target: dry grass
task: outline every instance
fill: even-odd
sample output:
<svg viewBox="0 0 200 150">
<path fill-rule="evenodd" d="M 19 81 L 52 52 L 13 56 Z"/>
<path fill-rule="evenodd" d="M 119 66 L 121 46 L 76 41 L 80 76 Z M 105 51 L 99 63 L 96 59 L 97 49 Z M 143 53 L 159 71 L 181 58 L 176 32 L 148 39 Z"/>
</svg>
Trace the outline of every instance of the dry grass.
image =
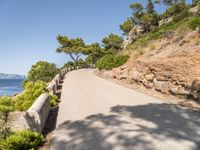
<svg viewBox="0 0 200 150">
<path fill-rule="evenodd" d="M 187 27 L 188 26 L 182 25 L 180 26 L 176 29 L 176 32 L 177 36 L 184 36 L 190 32 L 192 31 Z"/>
</svg>

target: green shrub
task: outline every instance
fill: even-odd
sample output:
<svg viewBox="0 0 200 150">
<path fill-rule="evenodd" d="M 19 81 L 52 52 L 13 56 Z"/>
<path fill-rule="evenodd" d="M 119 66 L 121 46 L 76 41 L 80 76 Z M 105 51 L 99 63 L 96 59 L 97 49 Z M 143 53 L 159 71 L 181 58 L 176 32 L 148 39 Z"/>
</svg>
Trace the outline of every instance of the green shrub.
<svg viewBox="0 0 200 150">
<path fill-rule="evenodd" d="M 75 63 L 71 61 L 69 61 L 65 64 L 64 64 L 63 68 L 66 68 L 75 67 Z"/>
<path fill-rule="evenodd" d="M 12 98 L 8 97 L 0 97 L 0 113 L 6 113 L 6 114 L 14 110 L 14 104 Z"/>
<path fill-rule="evenodd" d="M 7 97 L 0 97 L 0 139 L 2 138 L 6 138 L 10 133 L 10 129 L 7 124 L 8 124 L 8 116 L 10 112 L 14 111 L 14 103 L 12 99 L 13 98 Z"/>
<path fill-rule="evenodd" d="M 188 22 L 188 27 L 193 30 L 197 29 L 196 28 L 200 26 L 200 16 L 198 16 L 191 18 Z"/>
<path fill-rule="evenodd" d="M 83 67 L 87 66 L 87 62 L 82 59 L 80 59 L 76 62 L 69 61 L 65 64 L 64 65 L 62 68 L 64 69 L 64 68 L 77 67 L 75 66 Z"/>
<path fill-rule="evenodd" d="M 21 132 L 17 132 L 9 136 L 4 140 L 1 140 L 0 143 L 0 149 L 3 150 L 26 150 L 35 149 L 39 146 L 41 145 L 44 140 L 44 137 L 40 134 L 36 132 L 26 131 L 19 131 Z"/>
<path fill-rule="evenodd" d="M 169 6 L 163 14 L 162 16 L 163 18 L 167 18 L 181 13 L 184 11 L 182 10 L 188 10 L 189 6 L 188 8 L 188 5 L 183 1 L 176 4 L 172 4 L 174 5 Z"/>
<path fill-rule="evenodd" d="M 31 106 L 37 99 L 41 94 L 46 93 L 47 93 L 46 86 L 48 85 L 44 82 L 39 80 L 35 82 L 30 81 L 26 82 L 25 87 L 25 89 L 23 93 L 19 95 L 14 99 L 15 103 L 15 109 L 20 111 L 24 111 L 28 110 Z M 50 101 L 52 107 L 57 106 L 58 104 L 58 97 L 55 95 L 51 95 L 50 98 L 51 98 Z"/>
<path fill-rule="evenodd" d="M 51 107 L 54 107 L 58 105 L 59 101 L 58 100 L 58 96 L 54 95 L 51 95 L 50 97 L 50 101 Z"/>
<path fill-rule="evenodd" d="M 173 20 L 174 22 L 178 22 L 190 16 L 192 14 L 188 11 L 184 11 L 174 16 Z"/>
<path fill-rule="evenodd" d="M 41 81 L 38 81 L 34 82 L 30 81 L 26 83 L 24 92 L 16 97 L 15 100 L 15 109 L 21 111 L 26 111 L 35 101 L 40 95 L 46 92 L 46 86 L 47 86 L 45 82 Z"/>
<path fill-rule="evenodd" d="M 128 60 L 129 56 L 125 55 L 120 56 L 122 55 L 108 54 L 110 55 L 106 55 L 101 58 L 97 61 L 96 66 L 99 70 L 105 69 L 106 70 L 112 70 L 110 69 L 114 68 L 118 67 L 122 65 Z"/>
<path fill-rule="evenodd" d="M 39 80 L 46 82 L 49 82 L 54 78 L 56 74 L 58 74 L 60 70 L 57 68 L 55 64 L 42 61 L 37 62 L 35 65 L 33 65 L 31 69 L 28 73 L 28 75 L 27 80 L 30 81 L 37 82 L 35 81 Z"/>
</svg>

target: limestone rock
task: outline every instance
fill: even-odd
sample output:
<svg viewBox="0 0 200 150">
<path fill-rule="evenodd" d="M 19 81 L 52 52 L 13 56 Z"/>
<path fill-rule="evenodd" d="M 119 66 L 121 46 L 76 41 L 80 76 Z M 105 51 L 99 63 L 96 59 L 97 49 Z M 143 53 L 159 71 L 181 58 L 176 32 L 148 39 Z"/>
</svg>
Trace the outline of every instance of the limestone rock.
<svg viewBox="0 0 200 150">
<path fill-rule="evenodd" d="M 182 87 L 178 89 L 178 93 L 181 95 L 189 95 L 190 92 L 183 87 Z"/>
<path fill-rule="evenodd" d="M 169 18 L 164 19 L 160 21 L 159 22 L 159 26 L 163 25 L 164 24 L 170 23 L 173 19 L 173 17 L 169 17 Z"/>
<path fill-rule="evenodd" d="M 166 94 L 170 93 L 169 92 L 169 83 L 167 82 L 161 81 L 157 81 L 155 78 L 154 82 L 154 86 L 156 90 Z"/>
<path fill-rule="evenodd" d="M 193 81 L 192 86 L 191 93 L 194 98 L 200 100 L 200 77 L 198 77 Z"/>
<path fill-rule="evenodd" d="M 137 82 L 142 82 L 143 81 L 142 77 L 143 79 L 143 75 L 137 71 L 133 71 L 131 75 L 132 75 L 132 79 L 136 81 Z"/>
<path fill-rule="evenodd" d="M 126 65 L 122 66 L 121 65 L 120 70 L 123 70 L 127 68 L 129 66 L 124 66 Z"/>
<path fill-rule="evenodd" d="M 170 85 L 170 92 L 173 94 L 178 95 L 179 93 L 179 88 L 178 87 L 174 85 Z"/>
<path fill-rule="evenodd" d="M 123 49 L 127 49 L 125 48 L 130 44 L 143 32 L 143 28 L 142 27 L 138 25 L 139 26 L 134 26 L 134 27 L 129 33 L 126 39 L 124 40 L 123 45 Z"/>
<path fill-rule="evenodd" d="M 153 81 L 153 80 L 155 76 L 154 74 L 149 74 L 145 75 L 146 80 L 149 81 Z"/>
<path fill-rule="evenodd" d="M 144 86 L 148 88 L 153 88 L 154 86 L 153 82 L 144 82 Z"/>
</svg>

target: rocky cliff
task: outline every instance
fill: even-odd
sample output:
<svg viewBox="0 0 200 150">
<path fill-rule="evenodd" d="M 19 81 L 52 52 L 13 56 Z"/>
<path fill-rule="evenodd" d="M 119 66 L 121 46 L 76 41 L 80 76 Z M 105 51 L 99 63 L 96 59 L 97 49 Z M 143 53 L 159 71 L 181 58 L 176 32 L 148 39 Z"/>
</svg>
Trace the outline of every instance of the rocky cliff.
<svg viewBox="0 0 200 150">
<path fill-rule="evenodd" d="M 172 32 L 165 37 L 159 40 L 153 42 L 155 48 L 146 52 L 145 54 L 136 59 L 131 59 L 123 66 L 119 68 L 114 69 L 105 73 L 107 75 L 113 78 L 121 80 L 127 80 L 130 84 L 135 83 L 139 84 L 148 88 L 154 89 L 165 94 L 182 95 L 191 96 L 196 99 L 200 101 L 200 33 L 196 31 L 190 32 L 182 31 L 186 33 L 180 35 L 180 33 Z M 148 50 L 148 47 L 144 48 Z"/>
</svg>

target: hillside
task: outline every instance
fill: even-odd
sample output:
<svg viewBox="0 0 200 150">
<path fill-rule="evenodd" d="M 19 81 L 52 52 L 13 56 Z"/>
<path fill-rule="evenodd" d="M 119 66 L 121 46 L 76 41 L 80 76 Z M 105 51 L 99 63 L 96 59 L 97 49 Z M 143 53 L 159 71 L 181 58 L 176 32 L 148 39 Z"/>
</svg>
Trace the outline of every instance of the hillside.
<svg viewBox="0 0 200 150">
<path fill-rule="evenodd" d="M 10 74 L 0 73 L 0 79 L 24 79 L 27 78 L 23 75 L 14 74 Z"/>
<path fill-rule="evenodd" d="M 165 95 L 171 95 L 177 97 L 177 98 L 192 99 L 198 102 L 200 101 L 200 33 L 199 28 L 195 28 L 191 28 L 190 24 L 196 20 L 197 26 L 198 27 L 200 24 L 198 19 L 199 15 L 192 7 L 189 11 L 193 17 L 187 16 L 181 16 L 181 19 L 178 20 L 170 19 L 170 21 L 160 25 L 157 29 L 133 38 L 130 32 L 126 40 L 124 41 L 125 45 L 125 49 L 120 54 L 128 54 L 132 57 L 121 67 L 115 68 L 110 71 L 102 71 L 101 73 L 104 77 L 108 77 L 112 79 L 117 79 L 121 83 L 126 83 L 126 85 L 138 85 L 144 87 L 150 91 L 156 91 L 161 93 Z M 130 38 L 132 41 L 128 41 Z"/>
</svg>

